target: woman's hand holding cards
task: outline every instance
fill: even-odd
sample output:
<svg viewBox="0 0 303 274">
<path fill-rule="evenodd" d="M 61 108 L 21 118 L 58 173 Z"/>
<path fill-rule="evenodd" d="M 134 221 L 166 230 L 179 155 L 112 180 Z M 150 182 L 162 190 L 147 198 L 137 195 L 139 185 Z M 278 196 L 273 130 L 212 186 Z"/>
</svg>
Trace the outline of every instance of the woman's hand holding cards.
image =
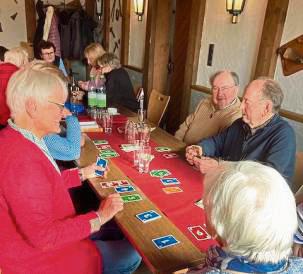
<svg viewBox="0 0 303 274">
<path fill-rule="evenodd" d="M 202 147 L 195 145 L 191 145 L 186 148 L 186 152 L 185 157 L 186 155 L 186 160 L 188 161 L 190 165 L 192 165 L 194 164 L 194 160 L 197 156 L 199 159 L 202 155 Z"/>
<path fill-rule="evenodd" d="M 99 166 L 95 163 L 92 164 L 86 167 L 81 169 L 82 177 L 82 179 L 83 181 L 87 179 L 96 177 L 100 177 L 100 175 L 97 175 L 96 172 L 97 171 L 98 171 L 102 172 L 103 176 L 102 174 L 101 177 L 106 178 L 109 170 L 108 166 L 105 167 Z"/>
</svg>

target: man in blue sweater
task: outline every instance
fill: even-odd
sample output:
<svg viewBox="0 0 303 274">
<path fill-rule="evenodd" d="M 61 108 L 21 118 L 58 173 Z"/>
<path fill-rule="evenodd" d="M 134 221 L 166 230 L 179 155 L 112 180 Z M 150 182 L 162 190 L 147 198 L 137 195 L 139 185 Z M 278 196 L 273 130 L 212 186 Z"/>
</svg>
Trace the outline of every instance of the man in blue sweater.
<svg viewBox="0 0 303 274">
<path fill-rule="evenodd" d="M 231 126 L 221 133 L 215 136 L 201 140 L 197 145 L 187 147 L 186 152 L 186 158 L 189 163 L 199 168 L 202 173 L 206 173 L 211 169 L 217 167 L 219 160 L 229 161 L 252 160 L 271 166 L 281 173 L 290 184 L 294 172 L 296 145 L 294 132 L 290 125 L 279 116 L 278 112 L 283 100 L 283 93 L 277 82 L 268 78 L 262 77 L 251 82 L 246 88 L 241 106 L 243 117 L 235 121 Z"/>
</svg>

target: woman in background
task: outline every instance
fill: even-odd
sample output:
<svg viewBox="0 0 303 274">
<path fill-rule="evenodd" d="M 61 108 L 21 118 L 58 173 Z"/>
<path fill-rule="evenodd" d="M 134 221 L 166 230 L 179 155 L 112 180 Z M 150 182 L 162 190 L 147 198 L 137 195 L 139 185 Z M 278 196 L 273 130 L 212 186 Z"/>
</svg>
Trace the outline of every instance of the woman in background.
<svg viewBox="0 0 303 274">
<path fill-rule="evenodd" d="M 6 92 L 7 84 L 11 76 L 15 72 L 20 68 L 24 66 L 28 63 L 28 53 L 21 47 L 17 47 L 10 50 L 3 49 L 4 53 L 4 62 L 0 64 L 0 129 L 6 126 L 8 118 L 10 117 L 10 111 L 7 105 L 6 100 Z"/>
<path fill-rule="evenodd" d="M 133 111 L 137 111 L 139 105 L 134 93 L 133 87 L 131 81 L 127 72 L 123 67 L 122 69 L 120 62 L 118 58 L 115 54 L 111 53 L 106 53 L 97 60 L 97 64 L 100 66 L 102 73 L 105 76 L 106 82 L 105 81 L 107 96 L 107 101 L 109 106 L 117 104 L 124 106 L 128 108 Z"/>
</svg>

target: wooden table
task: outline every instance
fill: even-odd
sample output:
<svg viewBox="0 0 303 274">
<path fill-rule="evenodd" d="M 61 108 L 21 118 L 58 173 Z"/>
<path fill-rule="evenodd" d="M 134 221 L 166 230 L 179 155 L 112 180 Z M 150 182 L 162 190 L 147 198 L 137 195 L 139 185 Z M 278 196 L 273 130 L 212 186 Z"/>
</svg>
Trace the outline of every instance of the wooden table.
<svg viewBox="0 0 303 274">
<path fill-rule="evenodd" d="M 200 264 L 204 261 L 205 255 L 171 222 L 144 194 L 136 185 L 137 194 L 138 192 L 143 199 L 142 201 L 124 204 L 124 210 L 115 216 L 115 220 L 128 239 L 142 256 L 145 262 L 153 273 L 173 273 L 180 270 Z M 106 181 L 126 179 L 131 180 L 111 161 L 109 161 L 110 171 L 106 179 L 95 178 L 90 180 L 90 184 L 97 194 L 101 199 L 114 192 L 113 188 L 102 189 L 99 182 Z M 168 146 L 172 148 L 176 151 L 182 150 L 185 146 L 185 144 L 177 140 L 171 135 L 157 127 L 151 134 L 151 139 L 163 146 Z M 94 162 L 99 152 L 91 141 L 87 141 L 81 152 L 81 157 L 78 163 L 81 166 L 85 166 Z M 169 234 L 174 235 L 180 242 L 180 244 L 159 250 L 153 244 L 152 239 Z M 138 220 L 135 215 L 144 211 L 152 209 L 156 210 L 163 217 L 156 221 L 145 224 Z M 134 114 L 125 110 L 123 113 L 130 116 Z M 135 185 L 132 181 L 131 184 Z"/>
</svg>

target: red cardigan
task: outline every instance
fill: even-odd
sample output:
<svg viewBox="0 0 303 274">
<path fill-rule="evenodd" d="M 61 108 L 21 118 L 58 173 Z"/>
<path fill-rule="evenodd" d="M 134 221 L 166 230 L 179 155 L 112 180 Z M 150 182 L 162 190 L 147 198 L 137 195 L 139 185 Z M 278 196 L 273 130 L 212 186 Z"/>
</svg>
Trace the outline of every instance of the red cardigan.
<svg viewBox="0 0 303 274">
<path fill-rule="evenodd" d="M 13 73 L 17 71 L 18 67 L 10 63 L 3 63 L 1 64 L 0 65 L 0 125 L 6 125 L 7 121 L 10 116 L 10 111 L 7 105 L 6 100 L 6 90 L 8 82 Z"/>
<path fill-rule="evenodd" d="M 3 273 L 29 273 L 58 274 L 62 273 L 85 274 L 101 273 L 101 259 L 98 251 L 93 242 L 88 239 L 90 232 L 89 220 L 96 218 L 94 211 L 83 215 L 76 215 L 67 188 L 80 183 L 78 174 L 76 170 L 72 170 L 59 174 L 41 150 L 34 144 L 25 138 L 18 132 L 8 126 L 8 127 L 0 131 L 0 251 L 0 267 Z"/>
</svg>

